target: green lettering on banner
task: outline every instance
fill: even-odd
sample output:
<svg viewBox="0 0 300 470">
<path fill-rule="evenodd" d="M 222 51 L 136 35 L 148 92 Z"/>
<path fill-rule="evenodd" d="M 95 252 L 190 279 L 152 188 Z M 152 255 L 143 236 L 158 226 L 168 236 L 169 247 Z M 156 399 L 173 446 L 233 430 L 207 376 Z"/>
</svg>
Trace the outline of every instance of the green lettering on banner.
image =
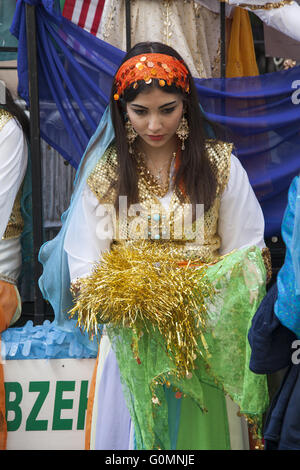
<svg viewBox="0 0 300 470">
<path fill-rule="evenodd" d="M 88 401 L 88 381 L 81 381 L 80 397 L 79 402 L 78 416 L 77 425 L 77 430 L 83 430 L 85 425 L 85 415 L 87 407 Z"/>
<path fill-rule="evenodd" d="M 39 392 L 39 393 L 32 409 L 26 421 L 26 431 L 46 431 L 48 427 L 48 420 L 38 420 L 36 419 L 40 411 L 49 392 L 50 386 L 50 381 L 44 382 L 30 382 L 29 387 L 29 392 Z"/>
<path fill-rule="evenodd" d="M 63 399 L 62 397 L 64 391 L 75 391 L 75 381 L 57 381 L 56 388 L 54 407 L 53 418 L 52 430 L 72 430 L 73 419 L 61 419 L 61 409 L 73 409 L 73 399 Z"/>
<path fill-rule="evenodd" d="M 5 395 L 6 411 L 7 431 L 17 431 L 21 425 L 22 419 L 22 411 L 19 405 L 21 403 L 23 395 L 21 384 L 17 382 L 5 382 Z M 13 410 L 14 414 L 14 419 L 8 422 L 8 412 Z M 10 394 L 15 392 L 15 399 L 10 402 Z"/>
</svg>

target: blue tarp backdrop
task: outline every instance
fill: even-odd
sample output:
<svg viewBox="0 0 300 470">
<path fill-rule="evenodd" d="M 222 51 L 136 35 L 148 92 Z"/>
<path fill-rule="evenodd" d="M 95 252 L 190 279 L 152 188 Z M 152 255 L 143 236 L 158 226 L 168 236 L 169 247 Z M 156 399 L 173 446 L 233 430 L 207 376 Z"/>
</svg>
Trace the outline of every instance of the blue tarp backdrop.
<svg viewBox="0 0 300 470">
<path fill-rule="evenodd" d="M 38 52 L 38 68 L 41 136 L 77 169 L 78 165 L 89 140 L 94 132 L 108 102 L 113 76 L 124 55 L 124 51 L 119 50 L 93 36 L 70 22 L 61 15 L 59 4 L 52 0 L 18 0 L 11 31 L 19 40 L 18 62 L 19 84 L 19 93 L 28 102 L 28 83 L 25 3 L 36 5 Z M 247 172 L 251 183 L 263 209 L 266 223 L 266 237 L 280 234 L 282 217 L 287 203 L 287 192 L 293 177 L 300 173 L 300 66 L 288 70 L 260 76 L 225 79 L 197 79 L 196 84 L 200 102 L 209 119 L 221 123 L 229 129 L 236 153 Z"/>
</svg>

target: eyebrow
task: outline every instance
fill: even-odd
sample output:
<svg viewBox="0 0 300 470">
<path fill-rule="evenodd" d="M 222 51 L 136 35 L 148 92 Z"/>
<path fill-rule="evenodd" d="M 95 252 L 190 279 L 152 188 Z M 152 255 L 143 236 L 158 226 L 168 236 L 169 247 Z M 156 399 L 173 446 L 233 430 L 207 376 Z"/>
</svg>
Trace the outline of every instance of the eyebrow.
<svg viewBox="0 0 300 470">
<path fill-rule="evenodd" d="M 167 103 L 159 107 L 159 109 L 163 109 L 162 108 L 178 103 L 176 101 L 172 101 L 172 102 Z M 129 105 L 144 109 L 148 109 L 147 107 L 137 104 L 133 103 L 132 103 Z"/>
</svg>

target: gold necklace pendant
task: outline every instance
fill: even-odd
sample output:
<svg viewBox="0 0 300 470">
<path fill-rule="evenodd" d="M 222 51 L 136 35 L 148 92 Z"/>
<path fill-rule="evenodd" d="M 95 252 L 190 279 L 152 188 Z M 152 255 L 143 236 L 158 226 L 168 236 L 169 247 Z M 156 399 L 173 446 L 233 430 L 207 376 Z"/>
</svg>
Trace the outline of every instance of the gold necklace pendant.
<svg viewBox="0 0 300 470">
<path fill-rule="evenodd" d="M 156 174 L 148 169 L 146 162 L 146 156 L 143 152 L 138 152 L 137 155 L 139 173 L 146 181 L 150 187 L 152 192 L 159 197 L 163 197 L 167 194 L 169 190 L 170 180 L 170 170 L 172 162 L 176 159 L 176 152 L 173 152 L 172 157 L 162 166 L 158 170 L 155 166 L 152 159 L 150 157 L 149 159 L 156 171 Z M 167 180 L 164 185 L 162 173 L 166 166 L 168 164 L 167 176 Z"/>
</svg>

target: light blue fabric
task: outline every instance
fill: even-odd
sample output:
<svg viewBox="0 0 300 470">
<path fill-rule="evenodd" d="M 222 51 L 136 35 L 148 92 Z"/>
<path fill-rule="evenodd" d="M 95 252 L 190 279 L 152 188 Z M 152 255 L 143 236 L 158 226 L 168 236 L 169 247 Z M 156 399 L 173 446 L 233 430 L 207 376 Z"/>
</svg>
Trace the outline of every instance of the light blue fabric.
<svg viewBox="0 0 300 470">
<path fill-rule="evenodd" d="M 295 219 L 292 239 L 292 243 L 291 250 L 294 270 L 295 276 L 295 287 L 296 295 L 300 297 L 300 179 L 298 176 L 297 192 L 296 196 L 295 209 Z"/>
<path fill-rule="evenodd" d="M 94 351 L 98 348 L 96 338 L 92 342 L 86 333 L 82 334 L 76 326 L 76 320 L 70 320 L 68 317 L 68 312 L 71 308 L 73 303 L 72 296 L 70 292 L 70 277 L 68 265 L 67 255 L 64 249 L 64 241 L 68 225 L 72 217 L 76 217 L 76 207 L 89 174 L 114 138 L 114 132 L 110 115 L 110 109 L 107 108 L 94 135 L 91 139 L 85 152 L 77 172 L 74 185 L 74 190 L 69 208 L 62 216 L 62 227 L 58 235 L 52 240 L 45 243 L 41 248 L 39 255 L 39 260 L 43 266 L 43 273 L 39 281 L 39 286 L 44 298 L 49 301 L 53 308 L 55 317 L 55 326 L 60 328 L 65 331 L 74 333 L 77 337 L 78 341 Z"/>
<path fill-rule="evenodd" d="M 288 193 L 288 204 L 284 216 L 282 226 L 282 236 L 286 246 L 286 253 L 284 263 L 277 276 L 278 295 L 274 310 L 276 315 L 282 324 L 294 332 L 300 339 L 300 305 L 299 284 L 300 280 L 299 273 L 300 233 L 300 209 L 299 205 L 300 187 L 300 179 L 297 175 L 293 180 Z"/>
<path fill-rule="evenodd" d="M 78 340 L 74 332 L 70 333 L 56 327 L 54 323 L 47 320 L 41 325 L 33 325 L 33 321 L 29 321 L 22 327 L 18 327 L 10 328 L 1 333 L 1 357 L 5 360 L 51 359 L 80 358 L 93 358 L 97 355 Z"/>
</svg>

